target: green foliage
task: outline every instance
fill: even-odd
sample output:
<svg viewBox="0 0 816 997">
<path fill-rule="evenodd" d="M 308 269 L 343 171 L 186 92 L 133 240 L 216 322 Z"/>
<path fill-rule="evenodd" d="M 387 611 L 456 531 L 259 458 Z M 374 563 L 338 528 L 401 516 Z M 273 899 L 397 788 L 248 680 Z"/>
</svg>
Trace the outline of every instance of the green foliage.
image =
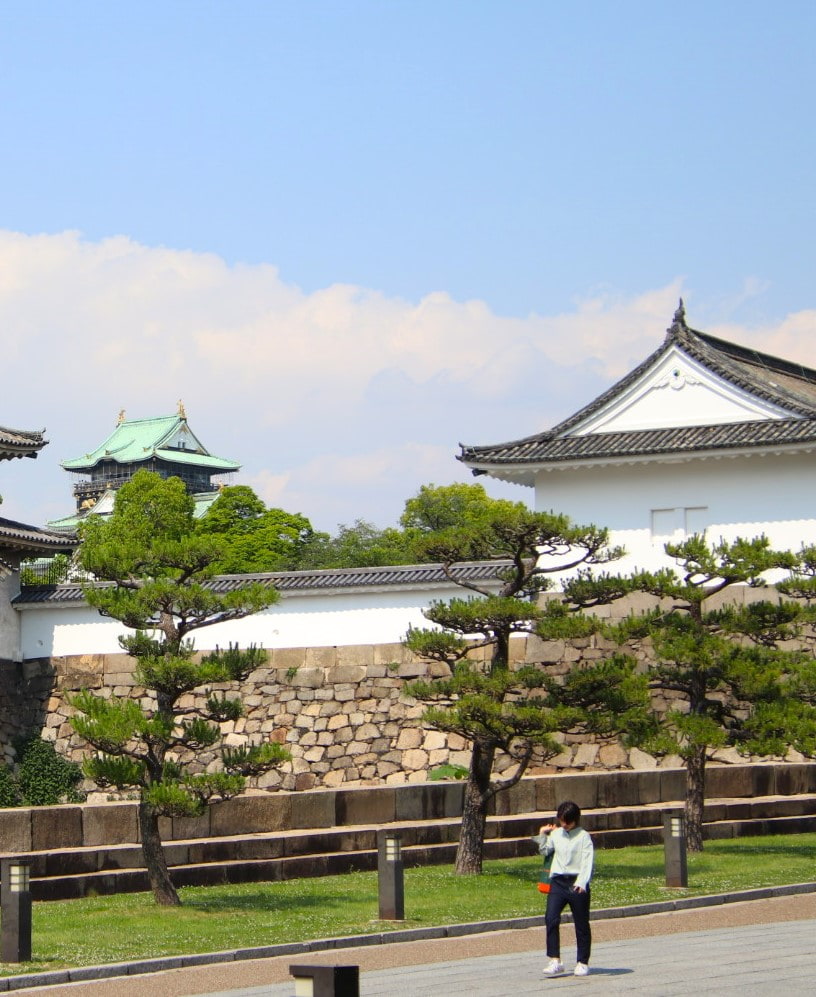
<svg viewBox="0 0 816 997">
<path fill-rule="evenodd" d="M 465 810 L 457 860 L 457 872 L 480 872 L 486 808 L 494 794 L 518 782 L 534 753 L 543 760 L 563 750 L 556 734 L 589 733 L 605 739 L 625 734 L 633 740 L 646 737 L 652 730 L 646 683 L 629 660 L 619 657 L 557 680 L 548 678 L 544 669 L 532 666 L 511 668 L 510 648 L 513 635 L 537 634 L 547 639 L 584 636 L 600 628 L 600 622 L 581 615 L 579 605 L 553 599 L 540 606 L 537 595 L 551 585 L 549 577 L 584 566 L 605 564 L 621 552 L 608 548 L 606 530 L 573 524 L 565 515 L 532 512 L 522 504 L 488 498 L 481 489 L 464 488 L 444 491 L 425 489 L 406 505 L 403 523 L 416 532 L 415 547 L 429 560 L 441 561 L 450 579 L 457 583 L 456 562 L 474 559 L 496 560 L 494 580 L 485 584 L 457 582 L 475 594 L 468 597 L 433 602 L 423 613 L 435 627 L 410 629 L 404 643 L 414 654 L 449 665 L 450 676 L 412 682 L 405 691 L 426 704 L 422 722 L 436 730 L 457 734 L 473 746 L 466 793 L 471 803 Z M 491 776 L 497 750 L 506 753 L 517 765 L 501 782 Z"/>
<path fill-rule="evenodd" d="M 455 483 L 447 486 L 423 485 L 416 495 L 406 501 L 400 523 L 405 530 L 420 533 L 436 533 L 453 528 L 460 528 L 481 522 L 490 516 L 495 509 L 495 500 L 489 497 L 481 484 Z"/>
<path fill-rule="evenodd" d="M 220 553 L 214 567 L 220 573 L 246 573 L 294 570 L 301 566 L 306 553 L 321 535 L 315 533 L 308 519 L 299 514 L 292 514 L 278 508 L 268 508 L 249 486 L 239 485 L 224 487 L 219 496 L 197 523 L 196 532 L 201 537 L 217 538 L 220 542 Z"/>
<path fill-rule="evenodd" d="M 222 594 L 203 584 L 218 570 L 225 548 L 224 524 L 228 518 L 249 523 L 263 517 L 244 491 L 228 496 L 233 505 L 215 511 L 210 532 L 197 530 L 191 499 L 180 481 L 141 471 L 118 491 L 113 516 L 107 521 L 92 517 L 83 528 L 82 565 L 97 578 L 83 587 L 89 602 L 104 614 L 119 620 L 135 632 L 120 639 L 121 646 L 136 660 L 135 681 L 154 695 L 140 699 L 102 698 L 85 689 L 71 698 L 74 728 L 97 752 L 85 761 L 85 773 L 100 785 L 139 790 L 143 852 L 155 897 L 161 903 L 178 903 L 178 896 L 168 876 L 159 833 L 158 817 L 197 816 L 212 798 L 225 799 L 242 791 L 246 777 L 235 770 L 191 775 L 180 759 L 217 744 L 221 738 L 220 722 L 239 718 L 243 704 L 213 690 L 212 686 L 239 682 L 266 662 L 266 652 L 254 646 L 243 650 L 233 645 L 197 657 L 188 635 L 199 628 L 243 617 L 275 602 L 278 593 L 259 582 Z M 287 751 L 248 747 L 245 768 L 254 776 L 289 759 Z M 198 706 L 181 705 L 182 696 L 201 689 Z"/>
<path fill-rule="evenodd" d="M 82 779 L 82 772 L 80 766 L 60 756 L 52 743 L 33 736 L 15 744 L 19 761 L 15 781 L 21 806 L 43 806 L 69 802 L 81 802 L 85 797 L 77 788 Z"/>
<path fill-rule="evenodd" d="M 20 568 L 20 586 L 56 585 L 67 579 L 71 564 L 71 559 L 69 555 L 60 553 L 46 559 L 38 558 L 23 561 Z"/>
<path fill-rule="evenodd" d="M 394 528 L 379 529 L 368 521 L 358 519 L 351 525 L 340 525 L 334 538 L 326 534 L 315 534 L 301 553 L 299 566 L 304 569 L 328 569 L 394 565 L 416 563 L 416 557 L 412 548 L 411 537 Z"/>
<path fill-rule="evenodd" d="M 0 764 L 0 808 L 13 808 L 21 805 L 21 798 L 18 784 L 12 772 L 6 764 Z"/>
<path fill-rule="evenodd" d="M 663 601 L 656 608 L 603 629 L 606 634 L 621 642 L 648 639 L 651 646 L 648 686 L 676 705 L 663 716 L 660 727 L 645 743 L 653 753 L 677 753 L 685 762 L 688 770 L 687 813 L 690 848 L 701 850 L 706 759 L 713 750 L 729 745 L 746 754 L 783 754 L 789 746 L 811 755 L 816 741 L 816 701 L 808 696 L 814 673 L 811 657 L 785 644 L 806 634 L 814 621 L 810 582 L 816 569 L 816 552 L 810 550 L 797 555 L 772 549 L 766 537 L 710 542 L 700 534 L 680 543 L 666 544 L 666 552 L 676 561 L 677 569 L 604 580 L 607 592 L 643 591 Z M 776 595 L 751 602 L 729 597 L 731 589 L 768 586 L 768 572 L 788 569 L 789 579 L 775 586 L 780 594 L 800 597 L 800 604 Z M 592 579 L 584 577 L 565 588 L 568 598 L 574 591 L 585 605 L 593 598 Z M 719 596 L 719 604 L 709 609 L 713 596 Z"/>
<path fill-rule="evenodd" d="M 224 767 L 228 772 L 236 773 L 247 777 L 256 775 L 268 770 L 273 766 L 277 766 L 291 758 L 289 751 L 277 742 L 265 742 L 259 745 L 244 745 L 234 748 L 223 748 L 222 753 L 222 759 Z"/>
<path fill-rule="evenodd" d="M 428 774 L 429 781 L 437 781 L 450 779 L 461 780 L 467 777 L 468 773 L 468 769 L 464 766 L 452 764 L 443 764 L 430 771 Z"/>
</svg>

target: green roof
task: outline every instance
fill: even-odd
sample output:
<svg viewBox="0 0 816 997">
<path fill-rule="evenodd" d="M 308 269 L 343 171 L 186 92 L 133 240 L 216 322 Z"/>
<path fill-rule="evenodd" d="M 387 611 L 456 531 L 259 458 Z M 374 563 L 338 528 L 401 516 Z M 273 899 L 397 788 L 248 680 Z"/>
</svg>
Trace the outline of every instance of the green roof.
<svg viewBox="0 0 816 997">
<path fill-rule="evenodd" d="M 107 519 L 112 513 L 115 494 L 115 490 L 109 490 L 94 507 L 72 515 L 51 521 L 47 525 L 50 530 L 60 533 L 69 531 L 75 532 L 79 524 L 92 515 L 101 515 Z M 196 519 L 200 518 L 220 495 L 220 491 L 193 494 L 194 506 L 194 515 Z"/>
<path fill-rule="evenodd" d="M 68 471 L 88 471 L 101 462 L 108 460 L 123 464 L 139 463 L 155 458 L 173 463 L 207 468 L 216 473 L 236 472 L 240 467 L 240 463 L 211 455 L 203 446 L 188 427 L 186 417 L 177 415 L 135 420 L 121 420 L 113 432 L 99 447 L 79 458 L 63 461 L 61 466 Z"/>
</svg>

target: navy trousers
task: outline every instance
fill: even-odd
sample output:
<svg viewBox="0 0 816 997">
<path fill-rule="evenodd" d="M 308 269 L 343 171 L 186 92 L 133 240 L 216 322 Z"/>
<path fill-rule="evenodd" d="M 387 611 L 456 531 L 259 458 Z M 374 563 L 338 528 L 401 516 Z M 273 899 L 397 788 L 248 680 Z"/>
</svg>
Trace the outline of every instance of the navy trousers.
<svg viewBox="0 0 816 997">
<path fill-rule="evenodd" d="M 560 926 L 562 912 L 565 906 L 569 906 L 573 916 L 577 945 L 577 961 L 585 964 L 589 963 L 591 944 L 591 933 L 589 920 L 590 900 L 590 890 L 588 886 L 584 893 L 575 892 L 573 888 L 576 876 L 555 875 L 550 878 L 550 891 L 547 897 L 547 904 L 545 917 L 547 954 L 548 958 L 560 958 Z"/>
</svg>

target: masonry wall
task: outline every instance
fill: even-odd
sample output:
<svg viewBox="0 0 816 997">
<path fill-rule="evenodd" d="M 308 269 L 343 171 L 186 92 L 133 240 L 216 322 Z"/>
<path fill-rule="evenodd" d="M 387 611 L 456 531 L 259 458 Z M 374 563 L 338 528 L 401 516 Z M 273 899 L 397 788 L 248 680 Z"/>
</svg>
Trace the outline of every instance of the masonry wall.
<svg viewBox="0 0 816 997">
<path fill-rule="evenodd" d="M 419 721 L 423 706 L 404 694 L 405 683 L 415 678 L 443 674 L 447 667 L 414 659 L 399 643 L 337 647 L 272 649 L 266 665 L 251 674 L 241 690 L 246 712 L 239 720 L 221 725 L 227 746 L 268 739 L 288 745 L 294 759 L 281 770 L 261 777 L 259 788 L 305 789 L 363 784 L 393 785 L 426 781 L 429 771 L 445 763 L 467 765 L 470 753 L 461 737 L 423 729 Z M 42 725 L 43 736 L 55 744 L 60 753 L 81 761 L 86 748 L 71 728 L 68 695 L 85 687 L 107 696 L 148 696 L 144 689 L 135 686 L 131 659 L 123 654 L 40 659 L 16 666 L 23 684 L 14 694 L 15 680 L 3 682 L 0 703 L 4 741 L 34 725 Z M 678 765 L 676 757 L 657 761 L 642 751 L 562 736 L 563 750 L 557 757 L 531 766 L 530 774 L 564 771 L 667 768 Z M 610 649 L 602 638 L 545 642 L 533 637 L 512 641 L 513 661 L 537 663 L 558 675 L 580 663 L 596 660 Z M 217 750 L 199 753 L 194 762 L 201 770 L 217 763 Z M 715 756 L 724 761 L 741 760 L 730 748 Z M 512 764 L 507 757 L 498 757 L 497 770 L 502 771 Z M 196 696 L 188 695 L 186 705 L 195 706 Z"/>
</svg>

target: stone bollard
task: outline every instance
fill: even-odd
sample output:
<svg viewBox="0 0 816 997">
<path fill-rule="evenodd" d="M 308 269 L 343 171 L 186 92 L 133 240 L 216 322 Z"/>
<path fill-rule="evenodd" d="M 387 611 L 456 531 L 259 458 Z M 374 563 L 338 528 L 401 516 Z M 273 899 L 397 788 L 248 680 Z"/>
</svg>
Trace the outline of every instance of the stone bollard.
<svg viewBox="0 0 816 997">
<path fill-rule="evenodd" d="M 664 843 L 666 886 L 671 887 L 688 887 L 686 838 L 685 831 L 685 817 L 682 811 L 671 811 L 664 814 Z"/>
<path fill-rule="evenodd" d="M 401 848 L 401 836 L 396 832 L 380 830 L 377 835 L 378 847 L 378 879 L 379 919 L 384 920 L 404 920 L 404 878 Z"/>
<path fill-rule="evenodd" d="M 359 966 L 324 966 L 290 965 L 289 970 L 295 981 L 295 997 L 359 997 Z"/>
<path fill-rule="evenodd" d="M 17 859 L 2 860 L 0 890 L 0 958 L 3 962 L 16 963 L 30 961 L 32 948 L 32 905 L 30 889 L 30 865 Z"/>
</svg>

